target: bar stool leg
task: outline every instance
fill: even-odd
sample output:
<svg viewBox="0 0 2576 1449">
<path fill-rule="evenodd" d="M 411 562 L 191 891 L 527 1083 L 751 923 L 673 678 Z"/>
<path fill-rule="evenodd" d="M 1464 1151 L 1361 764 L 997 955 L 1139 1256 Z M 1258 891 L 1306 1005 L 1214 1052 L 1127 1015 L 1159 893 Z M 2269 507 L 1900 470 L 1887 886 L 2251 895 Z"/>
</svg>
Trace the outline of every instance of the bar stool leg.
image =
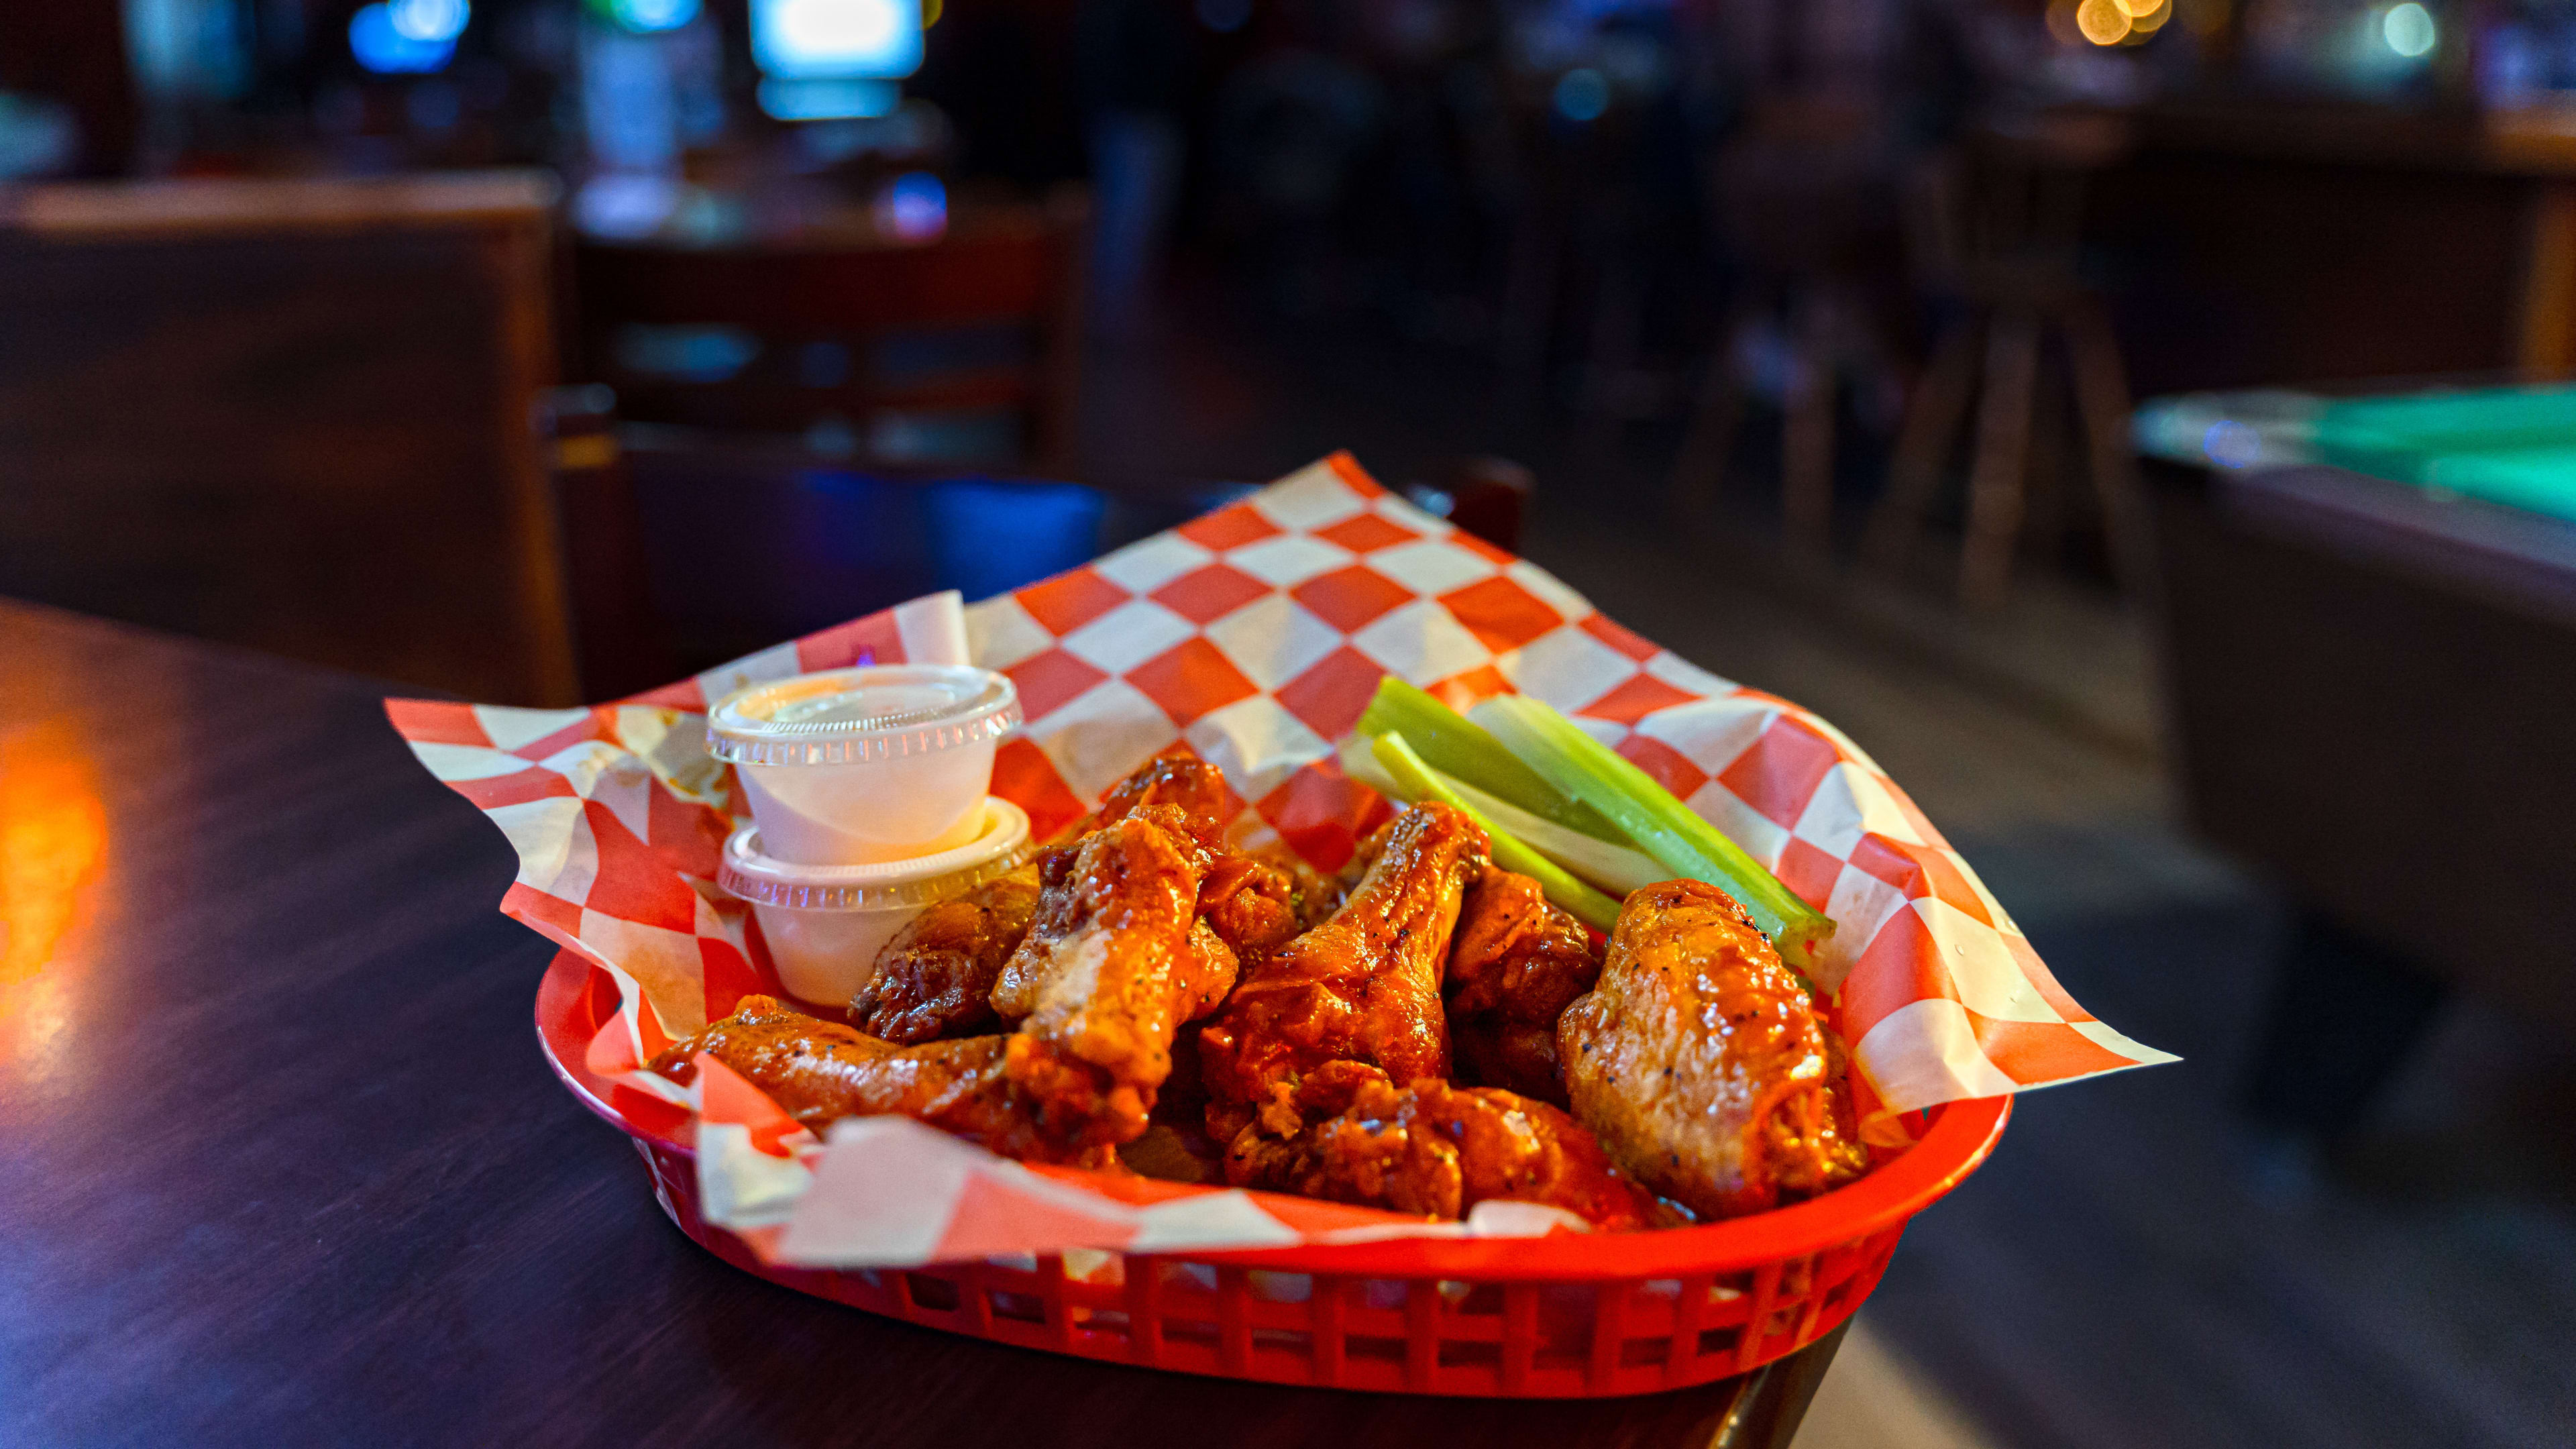
<svg viewBox="0 0 2576 1449">
<path fill-rule="evenodd" d="M 1894 449 L 1886 491 L 1872 511 L 1863 540 L 1863 557 L 1886 571 L 1900 575 L 1920 535 L 1923 516 L 1939 487 L 1943 464 L 1968 407 L 1974 387 L 1977 346 L 1983 328 L 1972 319 L 1948 329 L 1941 338 L 1908 407 Z"/>
<path fill-rule="evenodd" d="M 2114 570 L 2130 600 L 2144 604 L 2152 572 L 2142 506 L 2138 493 L 2130 431 L 2131 402 L 2117 345 L 2108 323 L 2088 301 L 2067 306 L 2060 322 L 2068 343 L 2079 410 L 2090 453 L 2089 470 L 2100 499 Z"/>
<path fill-rule="evenodd" d="M 1837 321 L 1835 299 L 1820 284 L 1810 289 L 1797 310 L 1799 359 L 1786 406 L 1783 447 L 1783 505 L 1785 538 L 1793 550 L 1821 556 L 1829 550 L 1832 524 Z"/>
<path fill-rule="evenodd" d="M 2011 570 L 2013 550 L 2023 515 L 2029 438 L 2040 349 L 2040 330 L 2036 316 L 2017 309 L 1998 315 L 1989 338 L 1986 393 L 1980 410 L 1976 456 L 1970 479 L 1968 528 L 1962 556 L 1960 585 L 1962 602 L 1971 607 L 1990 607 L 2002 602 Z"/>
</svg>

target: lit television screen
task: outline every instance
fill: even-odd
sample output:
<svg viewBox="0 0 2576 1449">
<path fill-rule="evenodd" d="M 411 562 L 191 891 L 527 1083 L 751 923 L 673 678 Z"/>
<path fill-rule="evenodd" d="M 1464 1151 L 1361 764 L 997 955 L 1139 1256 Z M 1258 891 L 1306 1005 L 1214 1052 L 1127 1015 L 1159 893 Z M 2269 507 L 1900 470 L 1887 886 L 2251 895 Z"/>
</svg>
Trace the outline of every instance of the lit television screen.
<svg viewBox="0 0 2576 1449">
<path fill-rule="evenodd" d="M 751 8 L 753 49 L 756 62 L 767 75 L 782 79 L 894 79 L 912 74 L 922 62 L 921 0 L 753 0 Z"/>
</svg>

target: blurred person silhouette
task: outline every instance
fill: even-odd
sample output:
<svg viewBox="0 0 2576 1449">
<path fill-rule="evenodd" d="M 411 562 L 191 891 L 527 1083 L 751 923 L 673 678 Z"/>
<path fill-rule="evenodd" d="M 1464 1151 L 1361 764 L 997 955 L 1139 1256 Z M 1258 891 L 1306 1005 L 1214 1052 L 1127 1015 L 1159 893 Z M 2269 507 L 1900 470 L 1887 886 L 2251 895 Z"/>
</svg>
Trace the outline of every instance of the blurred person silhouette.
<svg viewBox="0 0 2576 1449">
<path fill-rule="evenodd" d="M 1748 395 L 1762 395 L 1783 413 L 1782 504 L 1791 541 L 1813 551 L 1826 546 L 1835 507 L 1837 392 L 1847 383 L 1858 416 L 1875 432 L 1892 431 L 1904 404 L 1907 358 L 1926 319 L 1909 286 L 1899 219 L 1913 178 L 1947 152 L 1993 86 L 1971 0 L 1705 0 L 1691 8 L 1709 113 L 1718 120 L 1705 153 L 1705 191 L 1712 225 L 1735 274 L 1737 299 L 1711 359 L 1672 480 L 1675 502 L 1690 517 L 1708 506 L 1726 471 Z"/>
<path fill-rule="evenodd" d="M 1187 98 L 1192 49 L 1187 17 L 1179 0 L 1081 0 L 1074 18 L 1074 56 L 1092 176 L 1094 218 L 1090 260 L 1091 314 L 1103 334 L 1132 336 L 1149 318 L 1151 289 L 1169 239 L 1186 152 L 1182 112 Z"/>
<path fill-rule="evenodd" d="M 1361 10 L 1358 27 L 1368 67 L 1381 81 L 1386 103 L 1383 150 L 1370 210 L 1385 231 L 1394 271 L 1390 304 L 1408 333 L 1458 341 L 1486 326 L 1482 296 L 1492 283 L 1518 177 L 1505 105 L 1495 67 L 1502 18 L 1490 0 L 1382 0 Z"/>
</svg>

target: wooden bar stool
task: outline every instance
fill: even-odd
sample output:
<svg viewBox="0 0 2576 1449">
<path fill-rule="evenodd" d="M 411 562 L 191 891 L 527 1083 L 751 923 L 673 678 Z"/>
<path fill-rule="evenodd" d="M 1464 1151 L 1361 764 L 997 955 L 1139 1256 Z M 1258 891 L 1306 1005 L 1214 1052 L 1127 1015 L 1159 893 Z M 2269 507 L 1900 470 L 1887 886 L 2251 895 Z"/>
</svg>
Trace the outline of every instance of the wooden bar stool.
<svg viewBox="0 0 2576 1449">
<path fill-rule="evenodd" d="M 1973 400 L 1976 409 L 1959 580 L 1960 599 L 1974 608 L 1998 605 L 2007 593 L 2014 553 L 2031 510 L 2031 448 L 2051 339 L 2060 345 L 2116 575 L 2133 594 L 2143 579 L 2141 530 L 2128 433 L 2130 399 L 2116 340 L 2101 304 L 2079 276 L 2077 264 L 2085 177 L 2125 146 L 2125 128 L 2099 117 L 2051 117 L 2029 132 L 1987 131 L 1963 153 L 1924 173 L 1909 206 L 1909 231 L 1922 283 L 1959 318 L 1943 334 L 1907 406 L 1884 491 L 1862 541 L 1866 559 L 1900 574 L 1919 540 L 1925 512 L 1940 489 L 1953 444 Z"/>
</svg>

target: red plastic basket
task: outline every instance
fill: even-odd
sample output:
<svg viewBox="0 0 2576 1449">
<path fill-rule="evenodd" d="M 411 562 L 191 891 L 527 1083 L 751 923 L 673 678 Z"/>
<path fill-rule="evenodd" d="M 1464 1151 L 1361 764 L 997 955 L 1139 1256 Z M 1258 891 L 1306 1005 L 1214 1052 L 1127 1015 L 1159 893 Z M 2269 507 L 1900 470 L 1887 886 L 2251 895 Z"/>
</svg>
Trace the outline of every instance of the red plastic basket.
<svg viewBox="0 0 2576 1449">
<path fill-rule="evenodd" d="M 536 1025 L 548 1062 L 578 1098 L 633 1139 L 666 1212 L 686 1235 L 733 1265 L 796 1290 L 918 1324 L 1025 1347 L 1164 1369 L 1302 1385 L 1452 1395 L 1562 1397 L 1619 1395 L 1681 1387 L 1742 1373 L 1804 1347 L 1848 1319 L 1876 1284 L 1909 1218 L 1961 1182 L 1991 1152 L 2009 1114 L 2009 1097 L 1956 1103 L 1930 1113 L 1918 1143 L 1853 1185 L 1797 1206 L 1713 1225 L 1648 1233 L 1511 1240 L 1396 1240 L 1372 1244 L 1164 1256 L 1101 1254 L 1097 1268 L 1072 1273 L 1054 1256 L 1023 1266 L 978 1260 L 896 1270 L 814 1271 L 766 1265 L 735 1235 L 702 1221 L 686 1115 L 667 1102 L 594 1076 L 584 1067 L 586 1045 L 619 1004 L 609 975 L 567 951 L 556 956 L 537 993 Z"/>
</svg>

